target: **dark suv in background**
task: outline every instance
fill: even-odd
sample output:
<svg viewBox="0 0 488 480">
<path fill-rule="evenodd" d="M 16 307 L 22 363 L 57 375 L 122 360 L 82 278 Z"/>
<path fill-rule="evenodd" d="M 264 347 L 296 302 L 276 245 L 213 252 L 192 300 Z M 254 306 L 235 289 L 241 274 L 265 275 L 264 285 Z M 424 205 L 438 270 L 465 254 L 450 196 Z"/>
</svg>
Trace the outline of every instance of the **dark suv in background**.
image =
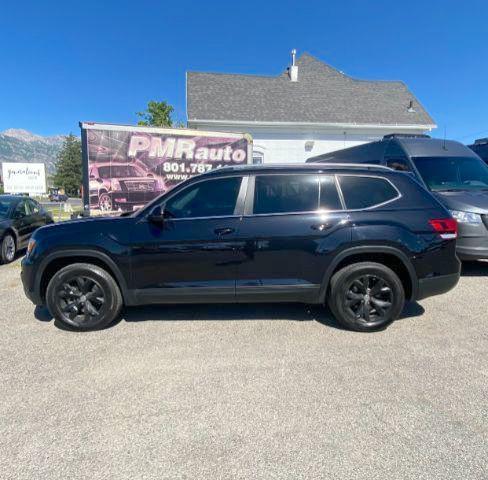
<svg viewBox="0 0 488 480">
<path fill-rule="evenodd" d="M 391 134 L 386 136 L 381 140 L 313 157 L 306 161 L 313 163 L 362 163 L 383 165 L 412 176 L 434 195 L 450 212 L 459 221 L 459 238 L 457 244 L 457 254 L 463 260 L 488 259 L 488 166 L 471 149 L 456 141 L 433 139 L 426 135 Z"/>
<path fill-rule="evenodd" d="M 488 163 L 488 138 L 483 138 L 475 140 L 474 144 L 470 145 L 467 146 L 476 153 L 485 163 Z"/>
<path fill-rule="evenodd" d="M 457 224 L 444 207 L 413 179 L 384 166 L 302 165 L 229 167 L 212 171 L 184 182 L 132 215 L 118 218 L 92 218 L 67 222 L 38 230 L 31 241 L 22 266 L 22 278 L 26 294 L 37 305 L 46 304 L 54 317 L 66 325 L 80 329 L 102 328 L 115 320 L 124 304 L 231 302 L 298 302 L 328 305 L 339 322 L 348 328 L 364 331 L 385 327 L 401 313 L 405 299 L 416 300 L 448 291 L 458 283 L 460 264 L 455 253 Z"/>
</svg>

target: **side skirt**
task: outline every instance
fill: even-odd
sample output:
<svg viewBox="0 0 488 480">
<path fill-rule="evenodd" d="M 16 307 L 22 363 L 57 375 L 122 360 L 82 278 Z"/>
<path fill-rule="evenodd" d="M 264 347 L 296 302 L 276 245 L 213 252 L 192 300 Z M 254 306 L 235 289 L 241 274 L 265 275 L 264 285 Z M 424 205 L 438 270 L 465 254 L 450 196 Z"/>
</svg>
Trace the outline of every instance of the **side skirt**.
<svg viewBox="0 0 488 480">
<path fill-rule="evenodd" d="M 188 304 L 211 303 L 281 303 L 285 302 L 292 303 L 319 303 L 320 285 L 302 285 L 300 286 L 253 286 L 239 287 L 238 291 L 231 287 L 208 288 L 204 287 L 184 288 L 158 288 L 127 291 L 126 305 L 160 304 Z"/>
</svg>

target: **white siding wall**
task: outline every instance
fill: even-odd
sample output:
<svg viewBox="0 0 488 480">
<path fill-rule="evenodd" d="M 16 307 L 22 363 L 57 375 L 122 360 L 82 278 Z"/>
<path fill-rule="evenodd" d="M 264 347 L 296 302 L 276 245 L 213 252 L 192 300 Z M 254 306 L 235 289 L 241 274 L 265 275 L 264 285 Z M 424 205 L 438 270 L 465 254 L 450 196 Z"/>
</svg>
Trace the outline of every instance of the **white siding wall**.
<svg viewBox="0 0 488 480">
<path fill-rule="evenodd" d="M 324 153 L 341 149 L 380 139 L 383 135 L 369 135 L 365 134 L 361 135 L 356 134 L 343 136 L 343 134 L 321 133 L 309 134 L 305 132 L 264 132 L 248 130 L 253 138 L 253 149 L 264 153 L 264 163 L 285 163 L 304 162 L 310 157 Z M 313 146 L 311 150 L 307 151 L 306 144 L 313 141 Z"/>
<path fill-rule="evenodd" d="M 303 162 L 310 157 L 345 148 L 381 139 L 385 135 L 391 133 L 425 133 L 425 130 L 415 130 L 409 129 L 405 131 L 375 128 L 371 130 L 351 128 L 347 130 L 329 130 L 306 129 L 301 126 L 296 128 L 290 127 L 271 128 L 267 127 L 259 127 L 255 125 L 241 126 L 227 125 L 223 123 L 218 125 L 195 122 L 189 122 L 189 127 L 204 130 L 250 133 L 253 138 L 253 144 L 254 150 L 264 154 L 264 163 L 286 163 Z M 306 151 L 306 143 L 313 141 L 313 146 L 310 151 Z"/>
</svg>

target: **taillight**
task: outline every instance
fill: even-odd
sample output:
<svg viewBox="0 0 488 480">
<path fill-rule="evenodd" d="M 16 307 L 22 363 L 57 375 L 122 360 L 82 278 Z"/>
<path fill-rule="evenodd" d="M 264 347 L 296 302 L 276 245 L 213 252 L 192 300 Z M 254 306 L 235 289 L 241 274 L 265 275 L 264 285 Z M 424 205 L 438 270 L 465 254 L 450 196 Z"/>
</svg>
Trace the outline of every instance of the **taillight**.
<svg viewBox="0 0 488 480">
<path fill-rule="evenodd" d="M 434 229 L 443 239 L 453 239 L 457 238 L 458 230 L 458 224 L 456 219 L 452 218 L 447 218 L 443 219 L 433 219 L 429 220 L 429 223 Z"/>
</svg>

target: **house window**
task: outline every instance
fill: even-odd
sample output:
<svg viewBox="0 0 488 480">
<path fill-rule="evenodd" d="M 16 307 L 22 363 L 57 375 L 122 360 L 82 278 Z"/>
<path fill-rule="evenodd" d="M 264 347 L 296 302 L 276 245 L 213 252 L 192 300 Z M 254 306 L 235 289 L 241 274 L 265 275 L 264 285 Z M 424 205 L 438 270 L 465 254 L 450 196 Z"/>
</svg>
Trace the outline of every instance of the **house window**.
<svg viewBox="0 0 488 480">
<path fill-rule="evenodd" d="M 264 162 L 264 153 L 256 151 L 253 151 L 253 161 L 252 163 L 257 165 L 265 163 Z"/>
</svg>

